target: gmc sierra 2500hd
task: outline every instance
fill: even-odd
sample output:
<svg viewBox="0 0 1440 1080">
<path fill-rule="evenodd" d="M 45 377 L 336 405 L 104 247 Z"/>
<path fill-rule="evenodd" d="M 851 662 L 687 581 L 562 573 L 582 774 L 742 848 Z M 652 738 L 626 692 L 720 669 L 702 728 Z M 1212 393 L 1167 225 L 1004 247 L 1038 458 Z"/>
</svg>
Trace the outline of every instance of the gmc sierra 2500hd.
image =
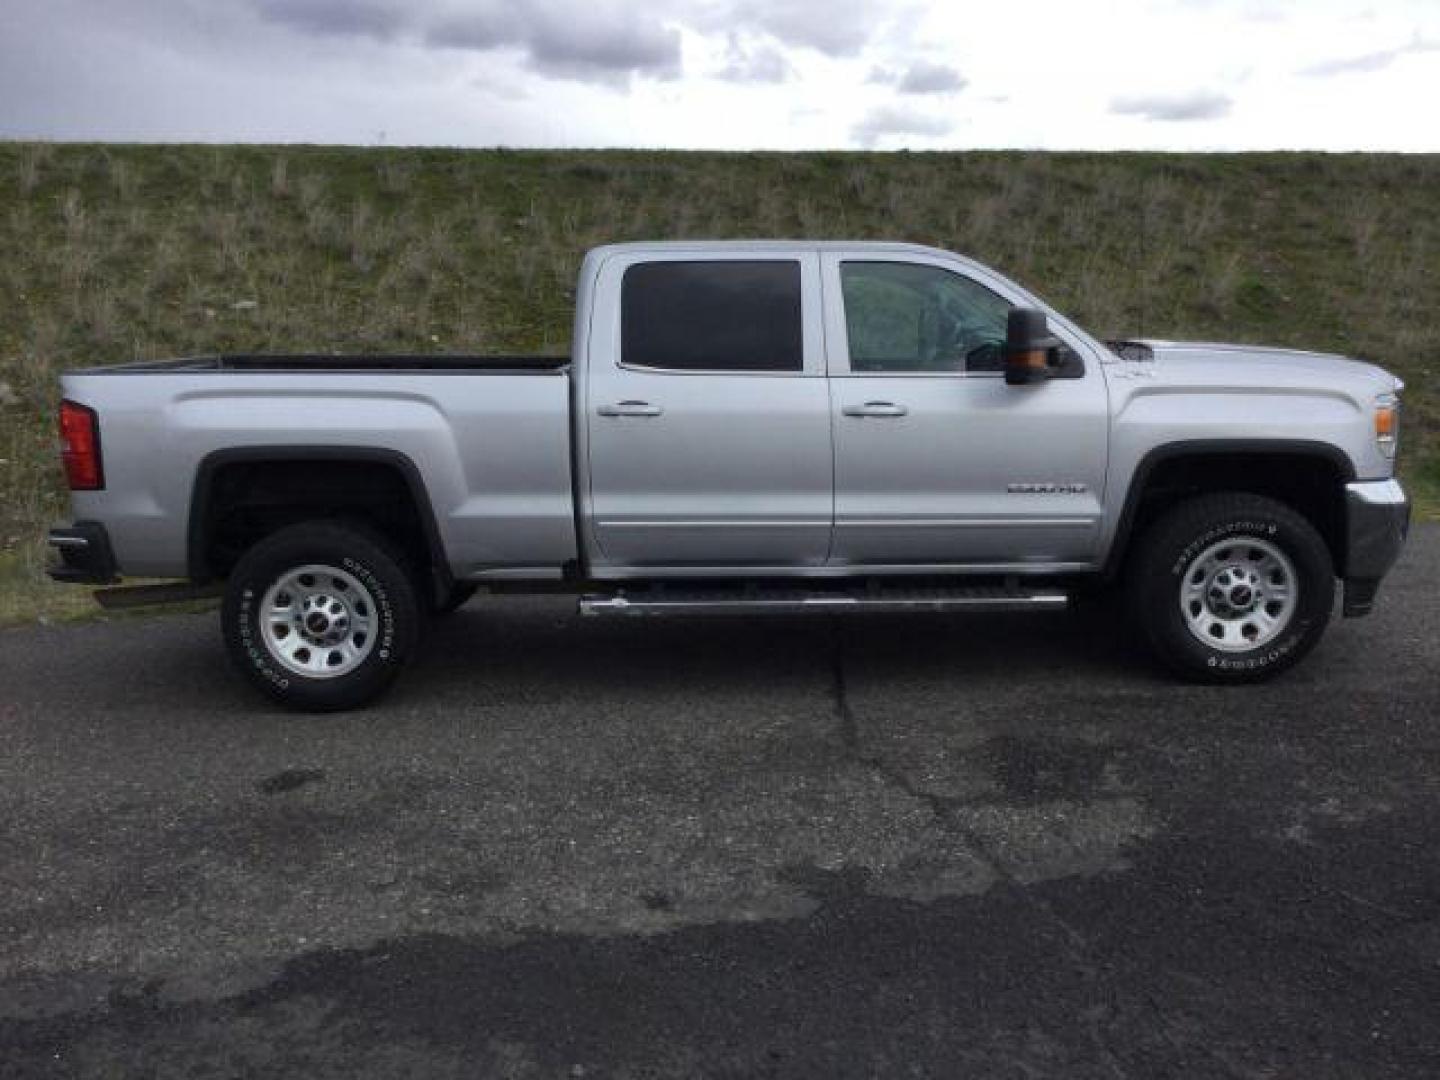
<svg viewBox="0 0 1440 1080">
<path fill-rule="evenodd" d="M 590 251 L 580 271 L 571 358 L 223 356 L 74 371 L 64 376 L 61 427 L 75 523 L 51 532 L 57 580 L 111 584 L 122 574 L 224 584 L 223 629 L 231 657 L 253 684 L 284 703 L 313 710 L 352 707 L 379 695 L 420 644 L 423 622 L 476 591 L 574 591 L 587 615 L 1055 609 L 1084 587 L 1120 582 L 1155 654 L 1181 676 L 1219 682 L 1250 682 L 1290 667 L 1315 645 L 1331 616 L 1338 577 L 1346 616 L 1366 613 L 1408 530 L 1409 504 L 1394 476 L 1401 381 L 1360 360 L 1279 349 L 1141 341 L 1105 345 L 998 272 L 946 251 L 890 243 L 680 242 L 614 245 Z"/>
</svg>

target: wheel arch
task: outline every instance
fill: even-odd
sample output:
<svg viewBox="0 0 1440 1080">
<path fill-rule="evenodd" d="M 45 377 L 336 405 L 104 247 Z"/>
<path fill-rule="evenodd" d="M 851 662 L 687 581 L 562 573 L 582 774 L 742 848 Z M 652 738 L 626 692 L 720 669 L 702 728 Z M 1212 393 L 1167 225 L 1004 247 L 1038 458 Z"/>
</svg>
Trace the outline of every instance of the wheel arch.
<svg viewBox="0 0 1440 1080">
<path fill-rule="evenodd" d="M 1107 581 L 1118 578 L 1129 556 L 1133 540 L 1163 511 L 1188 496 L 1221 491 L 1242 491 L 1274 498 L 1307 517 L 1324 538 L 1337 574 L 1343 573 L 1346 555 L 1344 519 L 1345 484 L 1357 478 L 1354 464 L 1340 447 L 1315 440 L 1279 439 L 1178 440 L 1154 447 L 1145 454 L 1134 469 L 1101 573 Z"/>
<path fill-rule="evenodd" d="M 192 488 L 187 527 L 187 574 L 193 582 L 208 582 L 223 576 L 232 561 L 216 547 L 224 531 L 227 505 L 223 490 L 228 480 L 253 493 L 261 478 L 278 484 L 268 494 L 279 501 L 248 503 L 251 508 L 264 505 L 276 513 L 278 519 L 268 527 L 256 526 L 250 544 L 287 523 L 308 516 L 342 516 L 358 511 L 366 517 L 380 516 L 381 530 L 402 543 L 422 564 L 427 586 L 437 598 L 447 594 L 454 582 L 437 519 L 422 475 L 411 457 L 390 448 L 338 445 L 269 445 L 221 448 L 207 454 L 197 467 Z M 350 490 L 308 506 L 301 499 L 313 493 L 316 478 L 325 476 L 349 478 Z M 387 478 L 368 496 L 358 494 L 353 484 L 362 477 Z M 393 496 L 403 495 L 398 506 Z M 294 487 L 287 491 L 286 486 L 293 479 Z"/>
</svg>

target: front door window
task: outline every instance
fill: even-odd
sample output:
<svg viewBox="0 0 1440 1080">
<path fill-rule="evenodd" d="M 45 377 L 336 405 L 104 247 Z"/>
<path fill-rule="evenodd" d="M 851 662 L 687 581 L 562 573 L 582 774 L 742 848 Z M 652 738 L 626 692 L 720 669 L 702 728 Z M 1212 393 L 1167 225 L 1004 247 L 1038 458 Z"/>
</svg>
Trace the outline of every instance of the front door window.
<svg viewBox="0 0 1440 1080">
<path fill-rule="evenodd" d="M 851 372 L 926 373 L 1000 372 L 1003 367 L 1003 346 L 1010 303 L 974 281 L 938 267 L 913 263 L 844 261 L 840 267 Z"/>
</svg>

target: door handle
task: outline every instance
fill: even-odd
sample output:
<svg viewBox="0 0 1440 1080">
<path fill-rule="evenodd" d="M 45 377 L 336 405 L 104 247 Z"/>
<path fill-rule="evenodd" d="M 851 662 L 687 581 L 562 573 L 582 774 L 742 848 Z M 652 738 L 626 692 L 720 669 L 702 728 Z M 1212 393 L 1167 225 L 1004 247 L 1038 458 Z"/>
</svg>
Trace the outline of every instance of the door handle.
<svg viewBox="0 0 1440 1080">
<path fill-rule="evenodd" d="M 663 412 L 663 408 L 643 401 L 629 400 L 613 404 L 600 405 L 597 410 L 600 416 L 615 417 L 651 417 L 660 416 Z"/>
<path fill-rule="evenodd" d="M 880 418 L 901 417 L 908 414 L 908 409 L 903 405 L 882 401 L 872 401 L 859 405 L 845 406 L 842 411 L 844 415 L 854 417 L 875 417 Z"/>
</svg>

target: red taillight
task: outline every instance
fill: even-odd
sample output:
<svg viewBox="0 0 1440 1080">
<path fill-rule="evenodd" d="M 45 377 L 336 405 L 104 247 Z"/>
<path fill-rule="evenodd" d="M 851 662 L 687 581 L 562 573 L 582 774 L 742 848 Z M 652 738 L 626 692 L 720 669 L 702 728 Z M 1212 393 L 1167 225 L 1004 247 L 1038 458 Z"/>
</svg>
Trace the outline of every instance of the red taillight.
<svg viewBox="0 0 1440 1080">
<path fill-rule="evenodd" d="M 60 406 L 59 420 L 62 445 L 61 454 L 69 488 L 74 491 L 103 490 L 104 481 L 101 457 L 98 416 L 93 409 L 65 399 Z"/>
</svg>

